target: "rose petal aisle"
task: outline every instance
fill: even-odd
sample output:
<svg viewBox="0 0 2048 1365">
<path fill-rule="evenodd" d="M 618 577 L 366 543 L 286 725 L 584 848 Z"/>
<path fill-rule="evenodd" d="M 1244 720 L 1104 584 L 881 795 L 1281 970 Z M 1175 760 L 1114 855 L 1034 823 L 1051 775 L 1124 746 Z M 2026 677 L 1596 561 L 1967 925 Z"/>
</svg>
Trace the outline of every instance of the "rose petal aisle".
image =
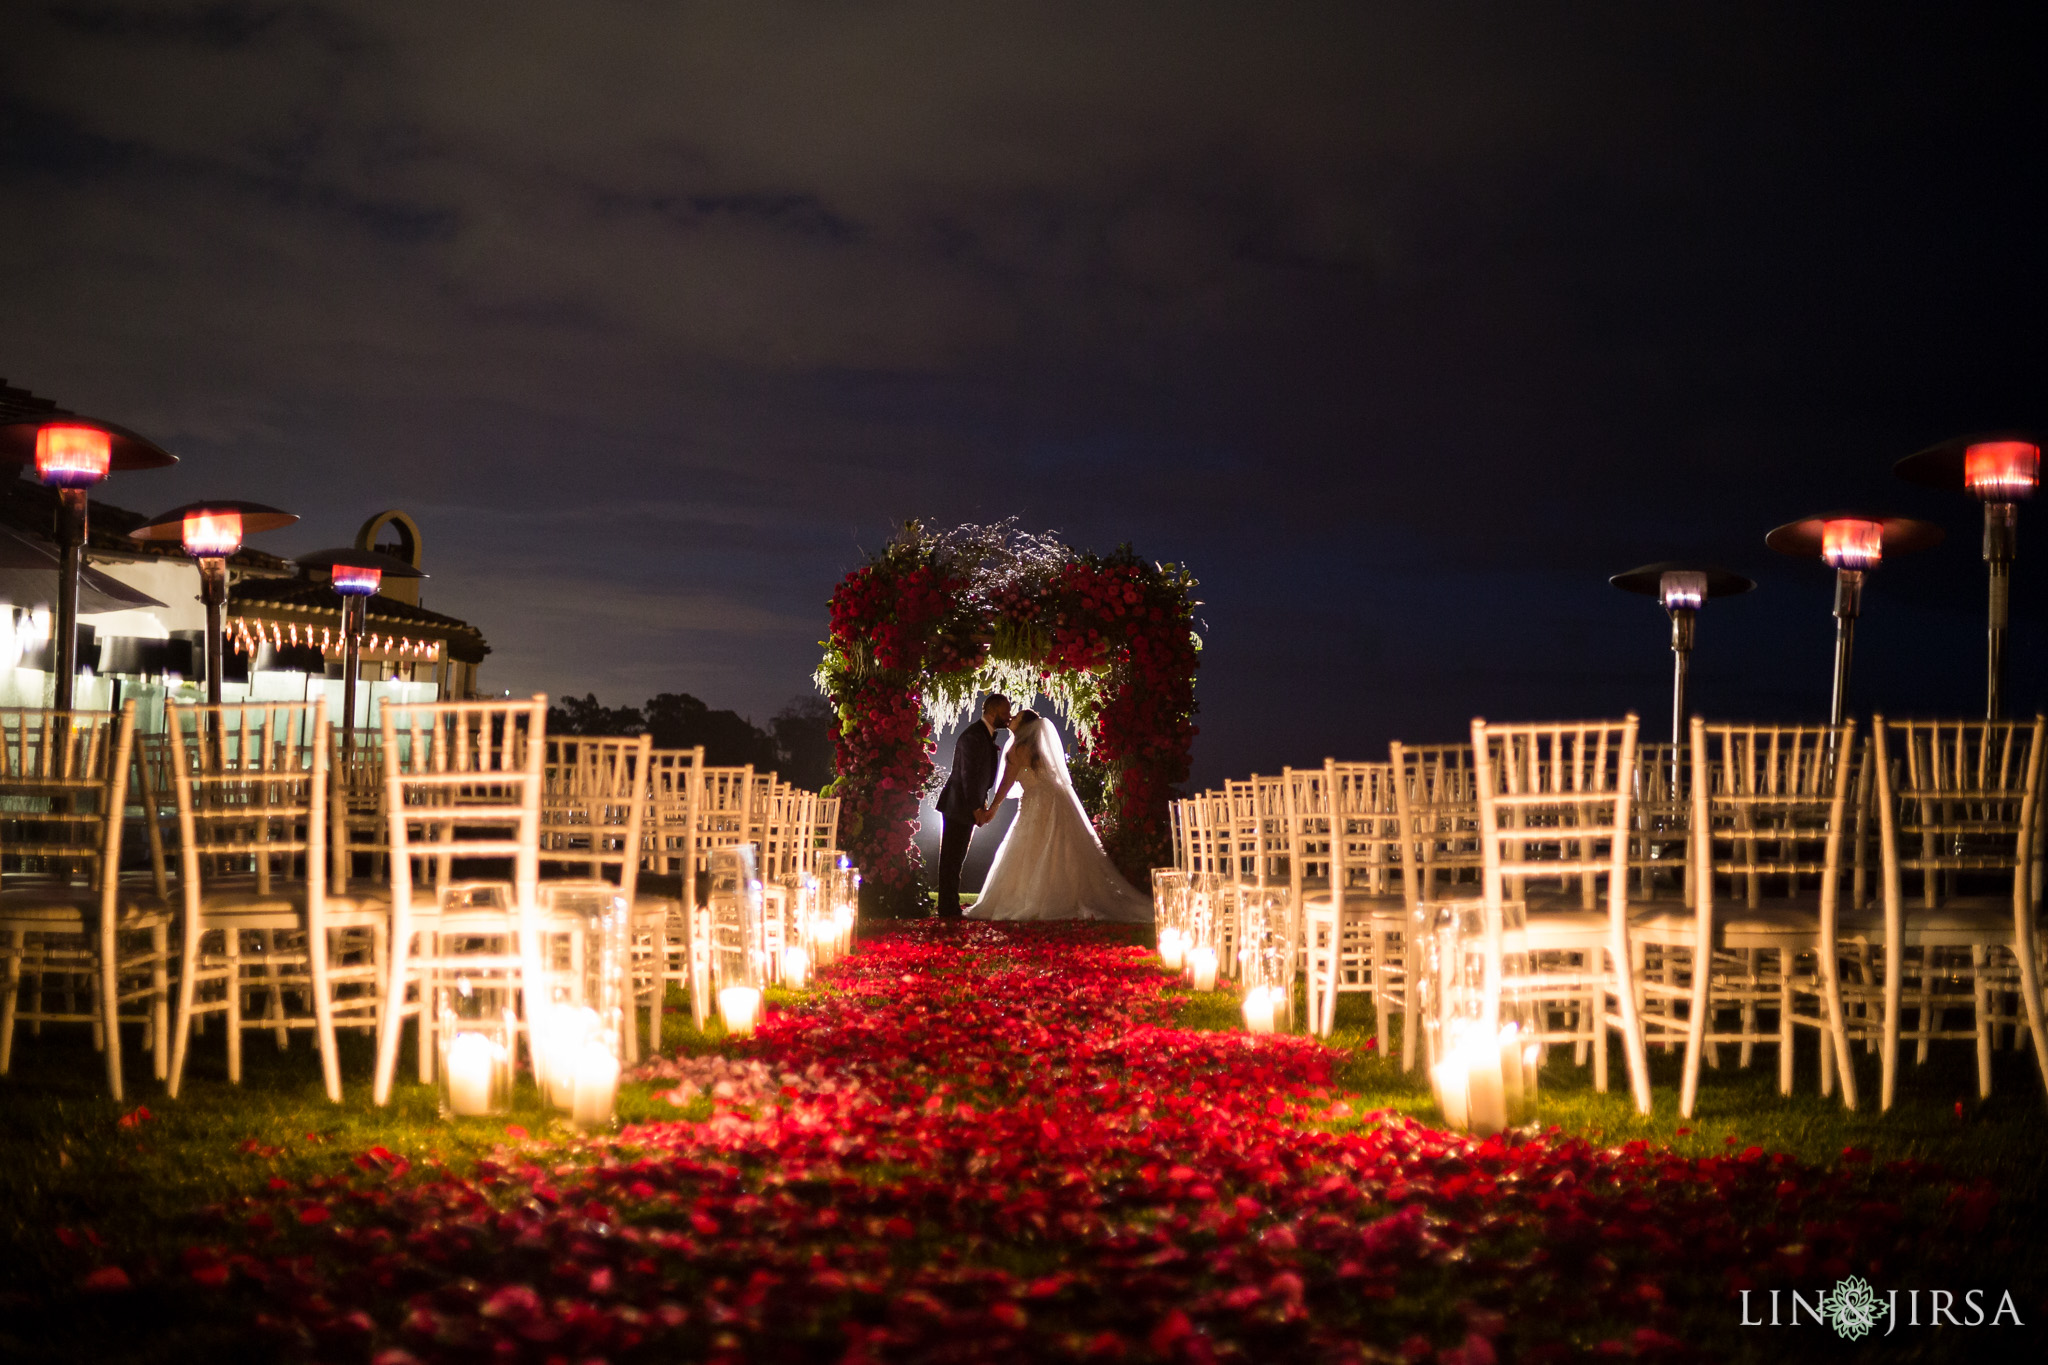
<svg viewBox="0 0 2048 1365">
<path fill-rule="evenodd" d="M 1984 1190 L 1929 1188 L 1925 1169 L 1851 1162 L 1824 1171 L 1755 1149 L 1687 1159 L 1639 1142 L 1608 1150 L 1554 1131 L 1472 1141 L 1393 1116 L 1332 1117 L 1335 1069 L 1348 1055 L 1307 1039 L 1174 1029 L 1178 992 L 1144 953 L 1084 927 L 920 926 L 876 937 L 723 1056 L 660 1059 L 644 1069 L 679 1107 L 677 1120 L 633 1126 L 613 1138 L 544 1140 L 514 1131 L 492 1158 L 461 1171 L 364 1152 L 345 1175 L 271 1187 L 219 1212 L 221 1237 L 189 1251 L 178 1273 L 228 1313 L 256 1313 L 283 1353 L 330 1360 L 563 1362 L 695 1359 L 769 1361 L 1537 1361 L 1581 1356 L 1719 1358 L 1735 1335 L 1735 1290 L 1886 1275 L 1938 1261 L 1984 1219 Z"/>
</svg>

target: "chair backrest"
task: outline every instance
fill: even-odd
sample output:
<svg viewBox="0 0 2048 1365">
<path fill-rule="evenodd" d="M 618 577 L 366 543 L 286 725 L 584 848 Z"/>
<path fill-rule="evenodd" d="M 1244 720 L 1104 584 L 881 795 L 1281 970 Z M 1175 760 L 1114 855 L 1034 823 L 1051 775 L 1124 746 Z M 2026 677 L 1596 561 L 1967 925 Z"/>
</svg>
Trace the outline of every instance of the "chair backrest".
<svg viewBox="0 0 2048 1365">
<path fill-rule="evenodd" d="M 1331 779 L 1327 762 L 1324 768 L 1283 768 L 1282 778 L 1287 832 L 1287 878 L 1296 904 L 1302 904 L 1304 884 L 1331 879 Z"/>
<path fill-rule="evenodd" d="M 634 896 L 648 832 L 652 739 L 646 734 L 628 737 L 557 736 L 547 739 L 539 855 L 545 876 L 607 882 L 617 886 L 630 905 Z"/>
<path fill-rule="evenodd" d="M 509 860 L 515 911 L 532 911 L 538 904 L 540 833 L 544 778 L 546 697 L 528 699 L 401 704 L 387 700 L 380 709 L 386 774 L 393 904 L 409 912 L 416 878 L 440 888 L 455 880 L 455 860 Z"/>
<path fill-rule="evenodd" d="M 1259 778 L 1225 781 L 1222 814 L 1230 843 L 1230 861 L 1225 871 L 1234 880 L 1256 884 L 1263 883 L 1265 846 L 1262 804 L 1259 795 Z"/>
<path fill-rule="evenodd" d="M 771 781 L 761 828 L 761 879 L 769 883 L 786 883 L 802 870 L 802 851 L 810 836 L 812 794 L 778 781 Z"/>
<path fill-rule="evenodd" d="M 1695 716 L 1690 725 L 1690 836 L 1694 905 L 1706 920 L 1725 883 L 1731 896 L 1755 908 L 1768 887 L 1790 897 L 1803 896 L 1808 879 L 1816 879 L 1824 913 L 1831 914 L 1837 902 L 1851 822 L 1852 762 L 1836 758 L 1855 754 L 1855 722 L 1842 727 L 1746 724 L 1710 724 Z"/>
<path fill-rule="evenodd" d="M 842 797 L 817 795 L 812 803 L 812 817 L 805 869 L 809 873 L 820 876 L 835 864 L 838 852 L 837 837 L 839 813 Z"/>
<path fill-rule="evenodd" d="M 1406 845 L 1397 797 L 1397 771 L 1392 763 L 1352 762 L 1339 763 L 1332 760 L 1325 764 L 1333 805 L 1333 858 L 1341 875 L 1334 878 L 1343 894 L 1382 896 L 1391 894 L 1392 879 L 1403 871 L 1402 850 Z"/>
<path fill-rule="evenodd" d="M 1479 875 L 1484 863 L 1480 846 L 1476 767 L 1471 744 L 1409 745 L 1397 740 L 1390 744 L 1390 766 L 1404 872 L 1401 883 L 1411 919 L 1422 909 L 1462 882 L 1471 884 L 1468 897 L 1479 895 Z"/>
<path fill-rule="evenodd" d="M 752 766 L 738 767 L 704 767 L 702 788 L 698 805 L 697 859 L 700 867 L 709 868 L 709 853 L 752 843 L 756 837 L 753 798 L 755 775 Z"/>
<path fill-rule="evenodd" d="M 368 858 L 372 882 L 381 883 L 384 878 L 380 870 L 388 856 L 388 833 L 385 822 L 386 789 L 381 733 L 357 731 L 352 743 L 345 743 L 341 727 L 328 727 L 330 790 L 328 805 L 331 846 L 328 857 L 331 894 L 345 894 L 358 857 Z"/>
<path fill-rule="evenodd" d="M 1604 877 L 1611 922 L 1625 928 L 1637 716 L 1630 714 L 1620 721 L 1492 725 L 1476 717 L 1472 729 L 1483 871 L 1482 895 L 1489 923 L 1497 926 L 1503 903 L 1524 900 L 1530 878 L 1577 882 L 1585 909 L 1595 909 L 1597 890 Z"/>
<path fill-rule="evenodd" d="M 650 837 L 648 851 L 648 869 L 663 875 L 690 878 L 703 869 L 699 851 L 699 812 L 705 796 L 706 772 L 702 745 L 687 749 L 651 749 L 649 759 L 652 769 Z M 685 903 L 694 902 L 694 893 L 686 890 Z"/>
<path fill-rule="evenodd" d="M 120 712 L 0 708 L 0 867 L 10 879 L 23 876 L 68 881 L 82 875 L 92 885 L 111 892 L 118 882 L 120 845 L 134 752 L 135 701 L 129 700 Z M 160 844 L 153 844 L 160 893 L 164 881 Z M 145 795 L 145 816 L 151 814 Z"/>
<path fill-rule="evenodd" d="M 2008 883 L 2017 918 L 2029 922 L 2035 893 L 2033 872 L 2047 717 L 2006 721 L 1890 721 L 1880 714 L 1873 719 L 1872 745 L 1878 827 L 1887 899 L 1901 902 L 1905 874 L 1918 873 L 1920 901 L 1929 908 L 1939 905 L 1963 877 Z"/>
<path fill-rule="evenodd" d="M 180 841 L 180 868 L 187 915 L 199 914 L 207 881 L 250 879 L 257 894 L 269 895 L 284 885 L 306 885 L 309 919 L 317 923 L 325 902 L 329 783 L 325 698 L 312 702 L 253 702 L 216 705 L 166 705 Z"/>
</svg>

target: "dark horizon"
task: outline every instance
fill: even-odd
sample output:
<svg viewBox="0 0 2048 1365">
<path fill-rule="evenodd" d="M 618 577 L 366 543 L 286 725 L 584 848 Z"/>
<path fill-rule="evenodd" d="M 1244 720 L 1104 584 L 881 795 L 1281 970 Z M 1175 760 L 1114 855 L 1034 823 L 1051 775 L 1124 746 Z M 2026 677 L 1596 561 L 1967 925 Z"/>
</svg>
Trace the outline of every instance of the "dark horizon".
<svg viewBox="0 0 2048 1365">
<path fill-rule="evenodd" d="M 1874 574 L 1858 641 L 1852 709 L 1969 715 L 1982 709 L 1984 588 L 1976 503 L 1896 481 L 1894 460 L 1966 430 L 2043 426 L 2041 44 L 1990 13 L 1583 8 L 1551 23 L 1518 9 L 1033 5 L 979 18 L 943 4 L 669 15 L 622 5 L 502 7 L 489 23 L 356 5 L 28 6 L 0 59 L 0 170 L 17 210 L 1 223 L 0 376 L 145 433 L 185 457 L 177 471 L 116 477 L 104 497 L 146 513 L 204 494 L 271 501 L 305 521 L 256 545 L 286 555 L 345 540 L 374 511 L 403 506 L 424 528 L 427 605 L 477 623 L 494 646 L 485 684 L 627 704 L 682 691 L 763 722 L 808 686 L 833 584 L 901 523 L 1000 520 L 1191 567 L 1206 605 L 1195 782 L 1460 735 L 1469 719 L 1638 713 L 1663 738 L 1670 659 L 1663 613 L 1605 579 L 1651 559 L 1703 557 L 1758 579 L 1759 591 L 1702 613 L 1693 698 L 1710 715 L 1824 719 L 1832 628 L 1827 571 L 1764 550 L 1770 527 L 1823 508 L 1864 505 L 1939 521 L 1948 542 Z M 2021 512 L 2008 710 L 2048 705 L 2048 507 Z"/>
</svg>

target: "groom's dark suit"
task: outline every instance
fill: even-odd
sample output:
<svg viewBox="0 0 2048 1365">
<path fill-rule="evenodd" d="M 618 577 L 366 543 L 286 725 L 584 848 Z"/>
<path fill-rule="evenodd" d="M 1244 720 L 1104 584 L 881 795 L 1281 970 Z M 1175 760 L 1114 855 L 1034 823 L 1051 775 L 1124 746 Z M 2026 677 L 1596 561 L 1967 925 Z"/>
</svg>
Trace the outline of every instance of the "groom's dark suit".
<svg viewBox="0 0 2048 1365">
<path fill-rule="evenodd" d="M 959 885 L 961 869 L 976 827 L 974 813 L 984 805 L 998 773 L 998 750 L 994 732 L 986 722 L 980 719 L 965 728 L 956 743 L 951 772 L 935 803 L 942 820 L 942 842 L 939 871 L 938 913 L 943 919 L 960 917 Z"/>
</svg>

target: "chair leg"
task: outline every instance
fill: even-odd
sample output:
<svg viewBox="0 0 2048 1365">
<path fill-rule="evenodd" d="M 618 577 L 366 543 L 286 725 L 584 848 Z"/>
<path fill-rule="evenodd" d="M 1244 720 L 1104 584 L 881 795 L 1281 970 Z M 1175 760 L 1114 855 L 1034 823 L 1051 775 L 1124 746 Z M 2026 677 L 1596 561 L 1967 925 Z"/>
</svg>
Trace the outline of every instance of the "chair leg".
<svg viewBox="0 0 2048 1365">
<path fill-rule="evenodd" d="M 667 981 L 668 944 L 666 922 L 667 917 L 665 913 L 656 920 L 651 930 L 652 960 L 652 989 L 648 1009 L 648 1052 L 651 1057 L 659 1057 L 663 1043 L 663 1018 Z"/>
<path fill-rule="evenodd" d="M 1744 996 L 1741 1007 L 1741 1029 L 1745 1039 L 1739 1044 L 1738 1066 L 1745 1070 L 1751 1065 L 1754 1045 L 1750 1037 L 1757 1032 L 1756 996 L 1761 985 L 1758 969 L 1759 949 L 1745 949 L 1740 952 L 1744 985 Z"/>
<path fill-rule="evenodd" d="M 1693 1114 L 1697 1093 L 1701 1055 L 1708 1030 L 1710 969 L 1695 960 L 1691 977 L 1691 988 L 1680 1107 L 1680 1116 L 1689 1119 Z"/>
<path fill-rule="evenodd" d="M 1790 1095 L 1793 1089 L 1796 1027 L 1794 1023 L 1793 954 L 1789 949 L 1779 949 L 1779 999 L 1778 1086 L 1780 1095 Z M 1831 1056 L 1832 1038 L 1824 1035 L 1821 1040 L 1822 1057 Z M 1760 979 L 1755 973 L 1752 957 L 1750 981 L 1760 987 Z M 1755 1017 L 1753 1002 L 1745 1011 L 1746 1021 Z M 1745 1032 L 1751 1031 L 1745 1021 Z"/>
<path fill-rule="evenodd" d="M 409 914 L 402 908 L 394 912 L 388 951 L 389 969 L 384 1000 L 379 1019 L 377 1064 L 373 1081 L 373 1102 L 379 1106 L 388 1104 L 394 1080 L 407 974 L 406 962 L 410 944 Z M 424 1006 L 423 1001 L 422 1026 L 419 1031 L 420 1047 L 425 1049 Z"/>
<path fill-rule="evenodd" d="M 1980 1098 L 1988 1098 L 1992 1090 L 1992 994 L 1988 979 L 1989 951 L 1984 945 L 1973 945 L 1970 949 L 1973 972 L 1973 991 L 1975 1002 L 1975 1026 Z"/>
<path fill-rule="evenodd" d="M 118 937 L 112 921 L 108 920 L 102 927 L 99 952 L 101 1011 L 105 1034 L 104 1056 L 111 1098 L 118 1103 L 124 1100 L 122 1056 L 119 1028 Z"/>
<path fill-rule="evenodd" d="M 243 981 L 240 953 L 240 930 L 230 927 L 223 930 L 227 971 L 227 998 L 225 1018 L 227 1030 L 228 1078 L 231 1084 L 239 1085 L 242 1079 Z"/>
<path fill-rule="evenodd" d="M 1945 1023 L 1945 1011 L 1936 1007 L 1933 988 L 1936 948 L 1923 949 L 1922 955 L 1917 1015 L 1918 1031 L 1915 1059 L 1916 1066 L 1923 1066 L 1928 1059 L 1932 1037 Z"/>
<path fill-rule="evenodd" d="M 1586 1046 L 1590 1049 L 1595 1089 L 1598 1093 L 1606 1093 L 1609 1088 L 1609 1060 L 1605 1025 L 1606 1005 L 1604 989 L 1597 988 L 1580 1000 L 1580 1026 L 1587 1036 Z"/>
<path fill-rule="evenodd" d="M 316 930 L 310 925 L 306 935 L 309 979 L 312 992 L 317 1041 L 326 1093 L 331 1103 L 341 1103 L 342 1094 L 329 971 L 327 933 L 324 926 Z"/>
<path fill-rule="evenodd" d="M 0 990 L 4 990 L 4 997 L 0 997 L 0 1075 L 7 1075 L 11 1068 L 11 1056 L 14 1039 L 19 996 L 21 988 L 22 962 L 26 932 L 17 930 L 5 932 L 5 980 Z"/>
<path fill-rule="evenodd" d="M 159 919 L 151 928 L 151 1046 L 154 1077 L 159 1083 L 165 1081 L 169 1073 L 169 1022 L 170 1010 L 168 925 Z"/>
<path fill-rule="evenodd" d="M 1888 943 L 1885 948 L 1881 1056 L 1881 1112 L 1889 1112 L 1895 1097 L 1900 1034 L 1905 957 L 1904 948 Z"/>
<path fill-rule="evenodd" d="M 1634 974 L 1629 943 L 1625 928 L 1620 931 L 1610 950 L 1615 958 L 1615 991 L 1620 1007 L 1625 1063 L 1628 1069 L 1635 1103 L 1639 1114 L 1647 1115 L 1651 1112 L 1652 1102 L 1643 1030 L 1641 1000 Z M 1601 1033 L 1602 1053 L 1605 1049 L 1603 1021 L 1596 1015 L 1596 1029 Z"/>
<path fill-rule="evenodd" d="M 2043 1081 L 2044 1096 L 2048 1096 L 2048 1021 L 2044 1021 L 2044 1005 L 2039 966 L 2033 954 L 2017 950 L 2019 973 L 2019 984 L 2035 1060 Z"/>
<path fill-rule="evenodd" d="M 200 962 L 199 946 L 200 936 L 196 918 L 188 913 L 182 938 L 183 948 L 178 990 L 178 1001 L 167 1083 L 167 1094 L 174 1099 L 178 1096 L 192 1032 L 198 970 Z"/>
</svg>

